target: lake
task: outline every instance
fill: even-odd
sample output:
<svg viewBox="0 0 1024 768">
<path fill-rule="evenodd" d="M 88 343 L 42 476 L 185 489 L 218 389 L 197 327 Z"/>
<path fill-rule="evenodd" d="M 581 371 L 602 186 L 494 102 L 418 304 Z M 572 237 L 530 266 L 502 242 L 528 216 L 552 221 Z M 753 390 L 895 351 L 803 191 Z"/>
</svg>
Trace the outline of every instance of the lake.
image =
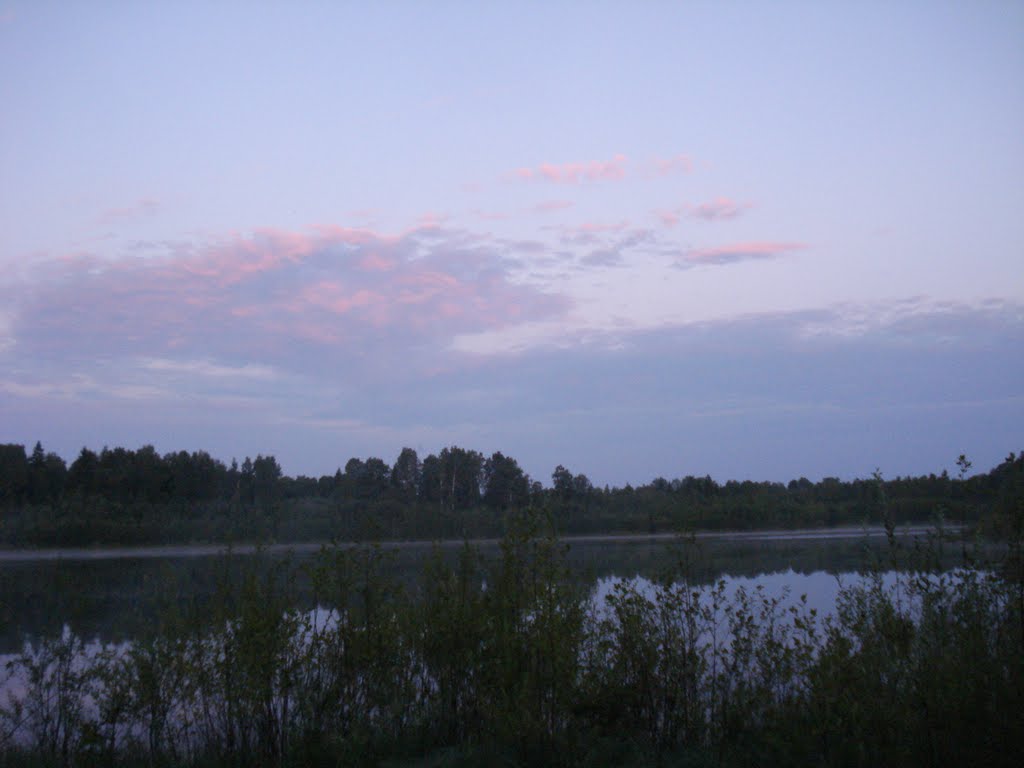
<svg viewBox="0 0 1024 768">
<path fill-rule="evenodd" d="M 169 605 L 183 611 L 199 610 L 225 580 L 258 557 L 270 562 L 289 562 L 299 566 L 299 595 L 311 594 L 301 575 L 303 566 L 312 563 L 321 544 L 254 547 L 203 546 L 0 551 L 0 655 L 18 651 L 26 639 L 58 635 L 65 626 L 84 638 L 106 642 L 122 642 L 143 633 Z M 792 596 L 808 595 L 808 604 L 823 614 L 830 611 L 841 579 L 849 580 L 863 569 L 891 570 L 893 562 L 882 528 L 847 528 L 843 529 L 707 533 L 685 539 L 674 536 L 592 536 L 563 538 L 570 577 L 578 583 L 607 589 L 614 579 L 638 576 L 649 579 L 678 572 L 681 560 L 689 579 L 698 584 L 724 579 L 731 585 L 761 585 L 772 595 L 788 587 Z M 399 542 L 380 545 L 391 559 L 389 567 L 398 581 L 414 591 L 428 557 L 437 547 L 445 558 L 455 559 L 464 542 Z M 918 527 L 898 531 L 901 557 L 925 547 L 930 528 Z M 495 562 L 501 554 L 496 540 L 471 541 L 486 562 Z M 942 544 L 942 562 L 949 567 L 957 565 L 960 545 Z"/>
<path fill-rule="evenodd" d="M 777 723 L 785 711 L 836 706 L 834 682 L 857 683 L 850 707 L 887 700 L 872 681 L 901 678 L 911 669 L 915 688 L 978 667 L 971 685 L 1009 702 L 1016 685 L 1005 673 L 1018 659 L 1011 591 L 986 571 L 961 568 L 961 542 L 931 539 L 925 529 L 903 530 L 894 542 L 879 529 L 706 534 L 686 538 L 623 536 L 473 542 L 465 570 L 437 568 L 437 558 L 458 564 L 466 543 L 393 543 L 375 546 L 238 548 L 196 547 L 0 553 L 0 607 L 3 623 L 0 653 L 0 749 L 31 749 L 56 761 L 85 749 L 174 763 L 237 753 L 239 765 L 267 755 L 322 747 L 318 734 L 331 733 L 341 763 L 350 749 L 392 749 L 388 744 L 361 746 L 362 734 L 388 733 L 398 746 L 443 722 L 451 744 L 498 733 L 510 723 L 536 728 L 537 738 L 607 726 L 607 716 L 632 718 L 615 727 L 625 735 L 652 728 L 691 748 L 714 750 L 729 716 L 745 723 Z M 802 720 L 786 724 L 785 743 L 806 735 Z M 917 563 L 946 573 L 900 573 Z M 386 610 L 396 590 L 408 595 Z M 912 708 L 893 721 L 904 723 L 918 709 Z M 939 693 L 936 700 L 959 701 L 954 694 Z"/>
</svg>

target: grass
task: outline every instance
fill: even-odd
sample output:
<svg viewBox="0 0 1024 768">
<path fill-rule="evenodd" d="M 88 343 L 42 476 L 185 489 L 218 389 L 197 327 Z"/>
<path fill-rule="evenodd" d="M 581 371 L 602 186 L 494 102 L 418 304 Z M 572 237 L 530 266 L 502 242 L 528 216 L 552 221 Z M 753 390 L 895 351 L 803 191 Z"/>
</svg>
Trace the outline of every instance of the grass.
<svg viewBox="0 0 1024 768">
<path fill-rule="evenodd" d="M 804 605 L 761 590 L 734 591 L 688 579 L 686 542 L 676 569 L 649 588 L 622 580 L 600 611 L 568 576 L 565 550 L 542 515 L 529 510 L 515 521 L 490 565 L 469 545 L 454 559 L 437 552 L 412 586 L 395 579 L 389 553 L 378 547 L 326 548 L 303 574 L 289 561 L 252 559 L 244 569 L 225 567 L 213 598 L 189 612 L 170 606 L 131 645 L 86 647 L 70 632 L 26 645 L 7 672 L 25 684 L 0 704 L 0 766 L 341 765 L 436 766 L 491 765 L 681 766 L 796 765 L 848 766 L 1005 764 L 1024 747 L 1024 628 L 1017 571 L 975 558 L 954 574 L 930 571 L 931 553 L 893 549 L 871 577 L 843 588 L 835 615 L 824 620 Z M 318 611 L 295 609 L 298 581 L 312 586 Z M 893 584 L 880 577 L 895 564 L 905 568 Z"/>
</svg>

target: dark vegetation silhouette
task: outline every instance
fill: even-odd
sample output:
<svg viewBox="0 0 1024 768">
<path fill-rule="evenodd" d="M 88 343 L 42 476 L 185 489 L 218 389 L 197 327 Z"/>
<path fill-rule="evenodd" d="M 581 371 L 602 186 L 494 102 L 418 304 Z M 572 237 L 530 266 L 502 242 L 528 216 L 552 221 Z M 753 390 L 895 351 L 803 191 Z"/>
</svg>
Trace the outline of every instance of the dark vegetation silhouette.
<svg viewBox="0 0 1024 768">
<path fill-rule="evenodd" d="M 415 450 L 405 447 L 391 467 L 380 458 L 351 459 L 333 475 L 287 477 L 273 455 L 226 464 L 201 451 L 160 454 L 150 445 L 139 449 L 105 448 L 98 453 L 84 447 L 70 466 L 37 443 L 29 454 L 20 444 L 0 445 L 0 544 L 10 546 L 54 546 L 259 541 L 303 541 L 499 537 L 507 533 L 507 514 L 531 506 L 547 510 L 559 534 L 675 532 L 681 530 L 734 530 L 859 525 L 870 517 L 884 494 L 891 523 L 928 522 L 941 512 L 947 521 L 971 526 L 989 514 L 1011 480 L 1020 474 L 1024 459 L 1013 454 L 989 472 L 967 477 L 970 462 L 959 464 L 960 474 L 845 481 L 830 477 L 814 483 L 802 477 L 787 484 L 751 481 L 718 483 L 710 477 L 658 478 L 638 487 L 600 488 L 559 464 L 547 488 L 524 473 L 516 460 L 499 452 L 486 459 L 480 452 L 451 446 L 420 460 Z"/>
<path fill-rule="evenodd" d="M 455 559 L 436 549 L 415 585 L 396 582 L 388 550 L 376 545 L 324 547 L 312 566 L 263 556 L 225 564 L 215 597 L 184 611 L 174 601 L 130 644 L 92 644 L 70 632 L 28 641 L 0 675 L 9 677 L 0 707 L 0 765 L 135 766 L 265 765 L 518 766 L 872 766 L 1016 765 L 1024 741 L 1024 581 L 1020 558 L 1024 487 L 1019 467 L 990 511 L 996 546 L 965 545 L 962 568 L 938 571 L 944 548 L 960 548 L 940 534 L 908 547 L 893 534 L 883 557 L 865 565 L 863 578 L 842 588 L 834 615 L 822 619 L 801 599 L 692 581 L 687 574 L 696 540 L 677 540 L 677 566 L 654 583 L 620 580 L 602 605 L 566 576 L 566 554 L 550 515 L 532 507 L 508 513 L 499 555 L 489 560 L 467 543 Z M 878 480 L 872 522 L 891 526 L 890 503 Z M 299 579 L 313 584 L 315 610 L 295 607 Z"/>
</svg>

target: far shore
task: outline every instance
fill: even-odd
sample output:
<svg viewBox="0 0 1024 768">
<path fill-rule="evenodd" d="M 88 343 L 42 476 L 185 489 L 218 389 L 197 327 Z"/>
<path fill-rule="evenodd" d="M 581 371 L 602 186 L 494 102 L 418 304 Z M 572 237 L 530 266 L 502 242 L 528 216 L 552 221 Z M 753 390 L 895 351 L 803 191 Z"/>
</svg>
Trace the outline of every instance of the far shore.
<svg viewBox="0 0 1024 768">
<path fill-rule="evenodd" d="M 387 548 L 427 548 L 435 546 L 446 548 L 459 547 L 466 543 L 492 547 L 500 543 L 500 538 L 476 539 L 412 540 L 385 540 L 377 542 L 335 542 L 325 541 L 289 543 L 187 544 L 180 545 L 116 546 L 100 545 L 95 547 L 57 548 L 18 548 L 0 549 L 0 563 L 49 560 L 89 560 L 206 557 L 228 553 L 244 555 L 260 551 L 273 554 L 314 553 L 325 547 L 353 547 L 374 544 Z M 697 540 L 756 541 L 792 541 L 822 539 L 831 540 L 884 537 L 887 531 L 881 526 L 858 527 L 857 526 L 794 529 L 784 529 L 641 534 L 633 533 L 610 533 L 560 536 L 559 540 L 565 544 L 604 543 L 634 543 L 670 541 L 691 536 Z M 901 537 L 923 536 L 937 531 L 933 525 L 916 524 L 897 527 L 896 534 Z M 943 532 L 959 533 L 961 525 L 944 525 Z"/>
</svg>

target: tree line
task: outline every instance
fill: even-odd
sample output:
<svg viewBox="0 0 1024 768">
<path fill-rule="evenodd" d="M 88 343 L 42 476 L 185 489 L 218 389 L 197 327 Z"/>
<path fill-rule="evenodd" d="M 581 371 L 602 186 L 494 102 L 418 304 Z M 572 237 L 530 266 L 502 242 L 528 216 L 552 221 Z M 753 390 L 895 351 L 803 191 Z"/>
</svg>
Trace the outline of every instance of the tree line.
<svg viewBox="0 0 1024 768">
<path fill-rule="evenodd" d="M 529 476 L 514 458 L 497 451 L 488 457 L 478 451 L 451 445 L 422 459 L 413 448 L 404 447 L 391 465 L 379 457 L 351 458 L 332 475 L 317 477 L 284 475 L 275 457 L 262 455 L 226 464 L 205 451 L 158 453 L 152 446 L 104 448 L 98 452 L 84 447 L 70 465 L 37 442 L 30 452 L 21 444 L 0 444 L 0 542 L 32 545 L 262 539 L 292 540 L 309 539 L 425 538 L 503 535 L 507 513 L 532 506 L 547 510 L 560 532 L 570 534 L 609 532 L 657 533 L 685 529 L 743 529 L 880 523 L 883 505 L 890 523 L 925 522 L 942 513 L 951 523 L 975 523 L 1009 497 L 1019 497 L 1024 458 L 1013 453 L 990 472 L 970 475 L 971 463 L 961 456 L 957 473 L 883 479 L 879 476 L 848 481 L 827 477 L 816 483 L 803 477 L 788 482 L 716 481 L 710 477 L 657 478 L 640 486 L 597 487 L 585 475 L 557 465 L 547 486 Z"/>
</svg>

